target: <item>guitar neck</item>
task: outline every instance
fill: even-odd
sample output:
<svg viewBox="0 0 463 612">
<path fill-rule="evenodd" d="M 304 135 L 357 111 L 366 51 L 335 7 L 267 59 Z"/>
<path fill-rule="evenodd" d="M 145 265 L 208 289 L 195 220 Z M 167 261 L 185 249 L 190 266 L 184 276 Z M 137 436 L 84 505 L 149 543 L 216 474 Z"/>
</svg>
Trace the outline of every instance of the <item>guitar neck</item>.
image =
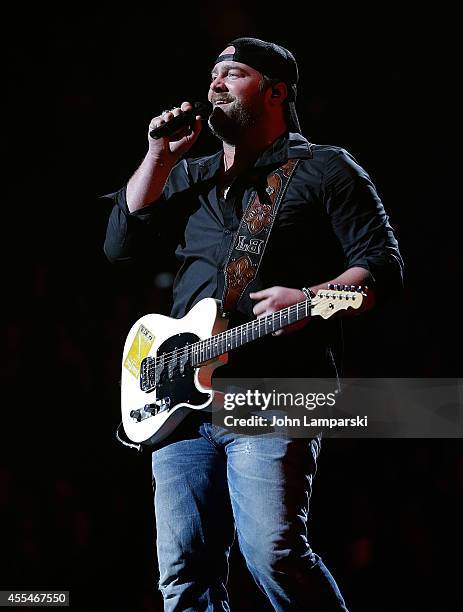
<svg viewBox="0 0 463 612">
<path fill-rule="evenodd" d="M 184 345 L 170 352 L 163 353 L 156 357 L 148 357 L 143 360 L 140 374 L 142 391 L 151 391 L 160 380 L 164 367 L 169 367 L 170 377 L 177 366 L 182 372 L 187 364 L 197 367 L 234 349 L 307 318 L 317 316 L 327 319 L 340 310 L 357 309 L 361 306 L 363 299 L 367 294 L 363 291 L 362 287 L 346 286 L 340 289 L 338 285 L 329 285 L 326 290 L 319 290 L 311 301 L 305 300 L 277 311 L 271 314 L 251 321 L 203 340 Z"/>
<path fill-rule="evenodd" d="M 311 316 L 311 306 L 309 300 L 305 300 L 260 318 L 248 322 L 189 346 L 190 358 L 191 365 L 196 366 L 200 364 L 267 335 Z"/>
</svg>

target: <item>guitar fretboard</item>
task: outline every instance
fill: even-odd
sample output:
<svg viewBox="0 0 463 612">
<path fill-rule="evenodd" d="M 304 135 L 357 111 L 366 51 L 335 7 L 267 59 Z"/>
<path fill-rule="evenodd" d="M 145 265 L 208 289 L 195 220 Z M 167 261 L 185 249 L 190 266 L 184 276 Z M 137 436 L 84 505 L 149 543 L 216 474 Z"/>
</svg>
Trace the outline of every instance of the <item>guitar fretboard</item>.
<svg viewBox="0 0 463 612">
<path fill-rule="evenodd" d="M 310 316 L 310 304 L 308 299 L 266 316 L 254 320 L 218 334 L 207 339 L 194 343 L 188 347 L 190 365 L 195 366 L 201 365 L 200 364 L 241 346 L 299 321 Z"/>
</svg>

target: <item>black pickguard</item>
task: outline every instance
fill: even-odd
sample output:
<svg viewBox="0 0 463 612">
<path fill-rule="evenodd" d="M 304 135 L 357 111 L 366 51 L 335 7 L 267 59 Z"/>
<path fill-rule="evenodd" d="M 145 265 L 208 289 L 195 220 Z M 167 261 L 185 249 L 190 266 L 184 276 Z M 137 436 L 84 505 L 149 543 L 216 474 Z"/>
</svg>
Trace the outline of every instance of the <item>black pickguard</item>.
<svg viewBox="0 0 463 612">
<path fill-rule="evenodd" d="M 171 409 L 181 403 L 187 403 L 196 406 L 204 404 L 209 397 L 209 394 L 201 392 L 196 388 L 194 380 L 196 370 L 188 362 L 182 367 L 181 363 L 174 362 L 173 372 L 169 372 L 167 365 L 163 368 L 160 376 L 160 380 L 156 387 L 156 398 L 161 399 L 169 397 Z M 171 353 L 176 349 L 192 344 L 200 340 L 198 336 L 192 333 L 186 332 L 172 336 L 163 342 L 159 347 L 157 353 L 158 361 L 161 354 Z M 165 356 L 166 361 L 171 360 L 172 357 Z"/>
</svg>

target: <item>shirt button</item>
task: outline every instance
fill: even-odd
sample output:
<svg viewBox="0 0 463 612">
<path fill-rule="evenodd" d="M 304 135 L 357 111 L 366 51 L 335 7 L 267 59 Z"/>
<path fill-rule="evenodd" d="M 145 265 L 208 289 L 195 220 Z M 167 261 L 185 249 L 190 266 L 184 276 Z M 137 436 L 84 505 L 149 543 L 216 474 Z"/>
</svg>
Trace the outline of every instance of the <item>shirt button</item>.
<svg viewBox="0 0 463 612">
<path fill-rule="evenodd" d="M 224 229 L 224 234 L 226 235 L 230 235 L 231 233 L 231 231 L 227 229 Z"/>
</svg>

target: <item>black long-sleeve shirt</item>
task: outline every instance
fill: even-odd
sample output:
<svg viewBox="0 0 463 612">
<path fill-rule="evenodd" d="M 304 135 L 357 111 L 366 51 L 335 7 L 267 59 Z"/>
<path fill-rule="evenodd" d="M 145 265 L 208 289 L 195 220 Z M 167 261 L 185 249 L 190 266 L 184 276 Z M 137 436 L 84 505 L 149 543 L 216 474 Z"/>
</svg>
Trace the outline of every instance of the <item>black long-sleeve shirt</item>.
<svg viewBox="0 0 463 612">
<path fill-rule="evenodd" d="M 259 157 L 253 168 L 234 181 L 225 200 L 218 191 L 217 180 L 223 153 L 195 159 L 184 159 L 173 168 L 160 201 L 131 214 L 127 207 L 124 188 L 111 195 L 115 203 L 109 220 L 104 250 L 110 261 L 135 260 L 139 257 L 149 257 L 161 270 L 163 253 L 174 251 L 179 265 L 174 284 L 171 316 L 182 317 L 203 297 L 223 297 L 224 267 L 233 237 L 252 192 L 270 172 L 292 158 L 300 159 L 280 207 L 258 274 L 248 291 L 279 285 L 298 288 L 323 283 L 355 265 L 370 271 L 370 284 L 379 298 L 401 287 L 403 264 L 395 237 L 387 215 L 369 175 L 344 148 L 312 144 L 299 134 L 292 133 L 279 139 Z M 318 376 L 328 372 L 319 366 L 331 352 L 338 325 L 314 320 L 300 332 L 280 337 L 264 338 L 239 350 L 241 367 L 236 367 L 236 372 L 256 375 L 256 362 L 267 375 Z M 253 316 L 251 299 L 243 299 L 232 324 Z M 294 356 L 292 367 L 282 367 L 281 354 Z"/>
</svg>

